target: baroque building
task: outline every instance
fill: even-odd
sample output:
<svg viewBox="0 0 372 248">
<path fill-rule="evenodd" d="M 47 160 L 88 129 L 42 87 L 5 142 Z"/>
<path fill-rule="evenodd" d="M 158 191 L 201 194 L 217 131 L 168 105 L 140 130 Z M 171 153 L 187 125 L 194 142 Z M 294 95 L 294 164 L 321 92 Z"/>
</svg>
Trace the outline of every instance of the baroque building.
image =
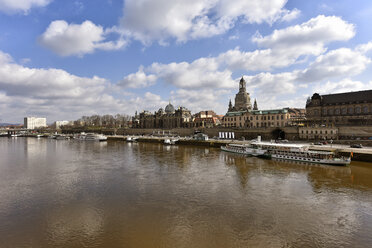
<svg viewBox="0 0 372 248">
<path fill-rule="evenodd" d="M 235 103 L 233 107 L 231 101 L 230 99 L 228 112 L 241 111 L 247 111 L 252 110 L 252 107 L 249 93 L 246 90 L 246 82 L 243 77 L 242 77 L 239 83 L 239 92 L 236 94 L 235 99 Z"/>
<path fill-rule="evenodd" d="M 315 92 L 312 97 L 307 100 L 306 107 L 306 116 L 308 125 L 339 126 L 351 125 L 353 126 L 372 125 L 372 90 L 368 90 L 362 91 L 335 94 L 321 95 Z"/>
<path fill-rule="evenodd" d="M 246 92 L 246 82 L 243 77 L 242 77 L 239 83 L 239 91 L 236 95 L 235 99 L 235 103 L 234 107 L 230 99 L 228 111 L 225 115 L 222 120 L 222 126 L 226 127 L 245 128 L 280 127 L 295 125 L 301 120 L 305 119 L 305 109 L 288 108 L 268 110 L 259 110 L 256 99 L 255 98 L 253 109 L 251 103 L 250 96 L 248 92 Z"/>
<path fill-rule="evenodd" d="M 165 108 L 166 109 L 160 108 L 157 112 L 156 110 L 154 114 L 148 111 L 144 111 L 139 114 L 137 114 L 133 117 L 132 124 L 134 128 L 153 128 L 168 129 L 177 128 L 190 127 L 192 119 L 191 111 L 184 107 L 180 107 L 176 109 L 174 107 L 170 102 Z"/>
</svg>

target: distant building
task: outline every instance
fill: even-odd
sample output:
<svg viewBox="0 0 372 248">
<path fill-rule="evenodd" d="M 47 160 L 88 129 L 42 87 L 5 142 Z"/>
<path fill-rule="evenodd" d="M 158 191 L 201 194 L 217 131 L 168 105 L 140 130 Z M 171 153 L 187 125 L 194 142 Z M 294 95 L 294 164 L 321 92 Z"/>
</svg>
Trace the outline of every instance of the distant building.
<svg viewBox="0 0 372 248">
<path fill-rule="evenodd" d="M 337 140 L 338 138 L 338 128 L 336 127 L 327 127 L 319 125 L 315 125 L 313 126 L 299 127 L 298 132 L 299 130 L 299 137 L 300 139 L 311 140 L 328 140 L 332 139 L 333 140 Z"/>
<path fill-rule="evenodd" d="M 71 122 L 66 120 L 62 120 L 64 121 L 56 121 L 55 123 L 56 129 L 59 129 L 63 126 L 71 125 Z"/>
<path fill-rule="evenodd" d="M 239 91 L 236 95 L 235 100 L 235 105 L 233 106 L 230 99 L 228 110 L 222 120 L 222 126 L 226 127 L 245 128 L 277 127 L 283 127 L 287 126 L 296 125 L 306 118 L 305 115 L 305 109 L 290 108 L 286 108 L 269 110 L 259 110 L 258 105 L 255 98 L 253 109 L 251 104 L 250 99 L 249 93 L 246 92 L 246 82 L 242 77 L 239 83 Z"/>
<path fill-rule="evenodd" d="M 248 111 L 252 110 L 252 107 L 249 93 L 246 90 L 246 82 L 243 77 L 242 77 L 239 83 L 239 92 L 236 94 L 235 99 L 235 103 L 233 107 L 231 101 L 230 99 L 228 112 L 239 112 Z M 256 106 L 257 108 L 257 103 Z"/>
<path fill-rule="evenodd" d="M 192 118 L 191 111 L 184 107 L 180 107 L 176 109 L 174 107 L 170 102 L 165 108 L 165 111 L 161 108 L 153 114 L 148 111 L 144 111 L 139 114 L 135 113 L 137 114 L 133 117 L 132 123 L 133 127 L 138 128 L 162 128 L 166 129 L 177 128 L 192 127 Z"/>
<path fill-rule="evenodd" d="M 29 129 L 33 129 L 38 128 L 47 127 L 46 120 L 46 118 L 30 117 L 25 117 L 24 120 L 24 128 Z"/>
<path fill-rule="evenodd" d="M 367 91 L 362 91 L 343 93 L 323 95 L 316 93 L 313 96 L 307 100 L 306 107 L 306 115 L 309 126 L 315 124 L 329 126 L 335 125 L 337 126 L 352 125 L 372 125 L 372 90 L 365 90 Z"/>
<path fill-rule="evenodd" d="M 217 115 L 214 111 L 210 110 L 206 111 L 202 111 L 194 115 L 193 122 L 193 126 L 196 127 L 205 127 L 210 128 L 215 127 L 221 125 L 221 116 Z"/>
</svg>

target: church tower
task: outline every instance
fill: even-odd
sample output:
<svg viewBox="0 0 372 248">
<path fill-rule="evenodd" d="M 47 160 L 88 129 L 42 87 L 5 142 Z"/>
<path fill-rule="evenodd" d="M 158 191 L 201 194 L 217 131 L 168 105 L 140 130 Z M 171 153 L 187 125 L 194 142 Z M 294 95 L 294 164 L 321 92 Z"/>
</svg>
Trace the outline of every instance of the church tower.
<svg viewBox="0 0 372 248">
<path fill-rule="evenodd" d="M 255 98 L 253 109 L 254 110 L 258 110 L 257 102 Z"/>
<path fill-rule="evenodd" d="M 246 88 L 246 82 L 243 77 L 242 77 L 239 83 L 239 92 L 236 94 L 235 99 L 235 104 L 234 109 L 237 111 L 252 110 L 252 107 L 249 93 L 247 93 Z"/>
</svg>

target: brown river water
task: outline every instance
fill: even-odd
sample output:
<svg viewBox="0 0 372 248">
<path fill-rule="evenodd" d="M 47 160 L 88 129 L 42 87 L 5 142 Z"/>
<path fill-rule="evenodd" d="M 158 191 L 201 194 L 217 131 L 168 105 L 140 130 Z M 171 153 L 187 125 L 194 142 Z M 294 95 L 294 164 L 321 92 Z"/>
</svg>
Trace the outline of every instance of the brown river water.
<svg viewBox="0 0 372 248">
<path fill-rule="evenodd" d="M 71 140 L 58 140 L 27 138 L 0 138 L 0 247 L 16 248 L 21 247 L 134 247 L 138 248 L 155 247 L 163 248 L 194 247 L 226 248 L 231 247 L 372 247 L 372 163 L 353 162 L 350 166 L 344 167 L 266 160 L 227 153 L 215 148 L 187 146 L 165 146 L 161 144 L 113 142 L 87 142 Z"/>
</svg>

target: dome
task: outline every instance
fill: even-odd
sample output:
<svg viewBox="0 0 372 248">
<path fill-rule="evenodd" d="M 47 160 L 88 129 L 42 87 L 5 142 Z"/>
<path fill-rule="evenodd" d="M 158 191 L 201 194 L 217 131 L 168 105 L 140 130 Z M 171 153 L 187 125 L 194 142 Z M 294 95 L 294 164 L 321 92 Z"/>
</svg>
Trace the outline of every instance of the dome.
<svg viewBox="0 0 372 248">
<path fill-rule="evenodd" d="M 170 102 L 165 108 L 165 112 L 168 114 L 176 112 L 175 111 L 175 110 L 172 104 Z"/>
</svg>

